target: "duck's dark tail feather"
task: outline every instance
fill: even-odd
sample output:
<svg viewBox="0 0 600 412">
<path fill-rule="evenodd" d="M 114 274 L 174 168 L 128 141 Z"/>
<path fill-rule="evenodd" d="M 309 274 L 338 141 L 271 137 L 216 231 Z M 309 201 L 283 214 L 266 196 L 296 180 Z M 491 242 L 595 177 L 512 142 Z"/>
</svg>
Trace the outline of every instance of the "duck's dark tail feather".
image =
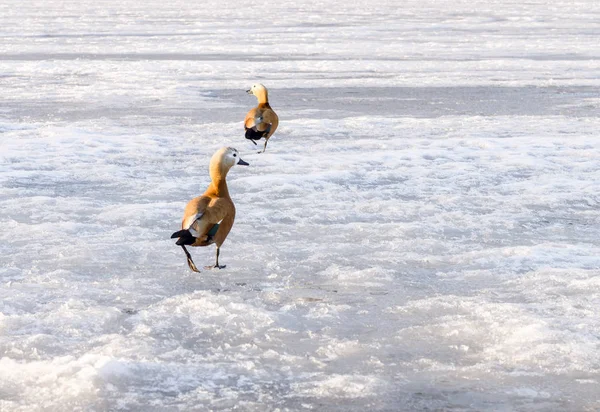
<svg viewBox="0 0 600 412">
<path fill-rule="evenodd" d="M 186 229 L 173 233 L 170 238 L 179 238 L 176 243 L 177 245 L 181 246 L 186 245 L 190 245 L 194 243 L 196 239 L 187 229 Z"/>
<path fill-rule="evenodd" d="M 271 126 L 269 125 L 266 130 L 262 131 L 260 131 L 256 130 L 256 127 L 246 129 L 245 138 L 251 140 L 251 141 L 258 140 L 259 140 L 269 133 Z"/>
</svg>

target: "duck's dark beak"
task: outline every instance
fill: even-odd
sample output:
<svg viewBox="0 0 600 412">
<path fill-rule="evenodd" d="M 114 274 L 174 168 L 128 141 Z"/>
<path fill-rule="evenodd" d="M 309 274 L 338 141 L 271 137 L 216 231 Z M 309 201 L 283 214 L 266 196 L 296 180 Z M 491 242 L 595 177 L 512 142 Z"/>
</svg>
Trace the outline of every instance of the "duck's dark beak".
<svg viewBox="0 0 600 412">
<path fill-rule="evenodd" d="M 250 89 L 245 92 L 248 94 L 253 94 L 251 89 Z"/>
<path fill-rule="evenodd" d="M 237 164 L 240 165 L 248 166 L 250 164 L 244 161 L 240 158 Z"/>
</svg>

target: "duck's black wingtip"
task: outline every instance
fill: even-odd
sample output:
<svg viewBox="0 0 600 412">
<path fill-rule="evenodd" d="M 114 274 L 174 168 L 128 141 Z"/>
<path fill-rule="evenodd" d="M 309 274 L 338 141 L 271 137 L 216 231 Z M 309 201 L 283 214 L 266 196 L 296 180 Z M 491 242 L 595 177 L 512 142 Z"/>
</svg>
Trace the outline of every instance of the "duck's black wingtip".
<svg viewBox="0 0 600 412">
<path fill-rule="evenodd" d="M 184 235 L 186 231 L 187 233 L 188 231 L 186 230 L 181 230 L 172 234 L 171 236 L 172 240 L 174 238 L 178 238 Z"/>
<path fill-rule="evenodd" d="M 259 140 L 264 137 L 268 134 L 271 128 L 270 124 L 265 131 L 259 131 L 255 128 L 257 127 L 250 128 L 246 128 L 245 138 L 250 140 L 254 142 L 255 144 L 257 143 L 253 141 L 255 140 Z"/>
<path fill-rule="evenodd" d="M 189 232 L 190 231 L 185 229 L 174 233 L 171 236 L 171 238 L 178 238 L 176 245 L 182 246 L 185 245 L 191 245 L 196 242 L 196 238 Z"/>
</svg>

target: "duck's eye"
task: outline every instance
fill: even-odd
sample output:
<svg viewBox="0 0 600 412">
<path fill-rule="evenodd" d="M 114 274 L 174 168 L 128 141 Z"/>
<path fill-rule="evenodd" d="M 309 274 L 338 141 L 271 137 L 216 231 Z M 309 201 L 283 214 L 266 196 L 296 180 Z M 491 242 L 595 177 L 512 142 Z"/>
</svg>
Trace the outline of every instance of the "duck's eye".
<svg viewBox="0 0 600 412">
<path fill-rule="evenodd" d="M 237 153 L 236 155 L 234 152 L 233 157 L 237 157 Z"/>
</svg>

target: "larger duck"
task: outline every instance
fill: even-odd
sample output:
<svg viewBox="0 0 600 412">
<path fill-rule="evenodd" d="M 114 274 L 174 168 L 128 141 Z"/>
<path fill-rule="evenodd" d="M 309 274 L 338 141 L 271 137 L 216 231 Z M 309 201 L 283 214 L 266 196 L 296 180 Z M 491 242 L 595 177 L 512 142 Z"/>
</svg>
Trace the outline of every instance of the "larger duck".
<svg viewBox="0 0 600 412">
<path fill-rule="evenodd" d="M 207 246 L 216 243 L 216 261 L 213 267 L 220 269 L 226 267 L 219 265 L 220 248 L 228 235 L 233 225 L 235 217 L 235 207 L 229 193 L 226 181 L 227 174 L 234 165 L 248 165 L 248 163 L 242 160 L 237 150 L 230 147 L 223 147 L 212 156 L 209 168 L 211 183 L 204 194 L 189 201 L 185 208 L 181 230 L 172 234 L 171 238 L 178 238 L 176 244 L 182 247 L 186 255 L 188 265 L 193 272 L 200 272 L 194 263 L 190 254 L 185 246 Z"/>
<path fill-rule="evenodd" d="M 271 107 L 268 100 L 268 92 L 265 86 L 261 84 L 254 84 L 251 89 L 247 90 L 247 93 L 256 96 L 258 103 L 257 107 L 250 110 L 247 114 L 244 121 L 245 133 L 245 137 L 250 140 L 256 145 L 255 140 L 259 140 L 264 137 L 265 141 L 264 147 L 261 153 L 266 151 L 268 141 L 277 129 L 279 121 L 278 117 Z"/>
</svg>

